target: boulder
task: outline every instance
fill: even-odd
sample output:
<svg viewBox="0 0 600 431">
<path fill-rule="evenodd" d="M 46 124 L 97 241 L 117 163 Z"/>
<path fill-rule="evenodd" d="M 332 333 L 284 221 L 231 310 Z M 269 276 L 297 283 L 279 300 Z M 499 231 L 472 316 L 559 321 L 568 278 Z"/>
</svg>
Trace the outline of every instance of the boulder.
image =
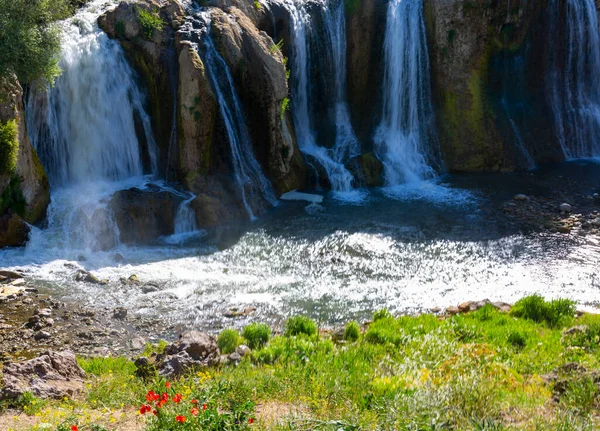
<svg viewBox="0 0 600 431">
<path fill-rule="evenodd" d="M 31 228 L 22 218 L 12 212 L 8 212 L 0 217 L 0 248 L 9 247 L 18 247 L 23 245 L 27 242 Z"/>
<path fill-rule="evenodd" d="M 347 167 L 354 177 L 357 183 L 356 186 L 363 187 L 379 187 L 384 185 L 384 167 L 382 162 L 376 157 L 374 153 L 370 152 L 356 157 L 350 160 Z"/>
<path fill-rule="evenodd" d="M 113 213 L 120 232 L 120 241 L 125 244 L 149 244 L 164 236 L 174 234 L 174 223 L 178 208 L 182 201 L 182 197 L 163 190 L 133 188 L 116 192 L 110 200 L 109 207 Z"/>
<path fill-rule="evenodd" d="M 49 351 L 34 359 L 23 362 L 4 365 L 2 383 L 4 388 L 2 392 L 2 397 L 15 399 L 21 396 L 27 391 L 38 397 L 45 398 L 57 398 L 70 397 L 83 389 L 85 373 L 78 365 L 74 354 L 70 352 L 53 352 Z"/>
<path fill-rule="evenodd" d="M 180 375 L 190 369 L 200 367 L 207 367 L 219 363 L 220 359 L 220 352 L 215 337 L 203 332 L 195 331 L 191 331 L 181 334 L 178 341 L 166 347 L 163 355 L 157 356 L 158 368 L 161 375 L 166 376 Z"/>
</svg>

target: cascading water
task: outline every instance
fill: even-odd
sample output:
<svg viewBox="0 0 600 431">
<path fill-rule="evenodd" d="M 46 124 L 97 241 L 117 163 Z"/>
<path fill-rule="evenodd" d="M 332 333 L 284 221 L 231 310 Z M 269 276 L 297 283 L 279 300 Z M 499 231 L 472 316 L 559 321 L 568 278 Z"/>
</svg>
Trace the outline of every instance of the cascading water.
<svg viewBox="0 0 600 431">
<path fill-rule="evenodd" d="M 133 72 L 128 64 L 118 43 L 109 39 L 98 27 L 96 23 L 98 5 L 103 2 L 96 1 L 77 14 L 76 18 L 63 23 L 61 67 L 63 71 L 56 84 L 46 92 L 31 91 L 27 101 L 28 129 L 32 142 L 45 166 L 53 186 L 57 186 L 99 180 L 118 180 L 143 174 L 142 158 L 136 130 L 136 119 L 142 123 L 147 143 L 153 172 L 157 169 L 156 147 L 151 130 L 149 118 L 143 107 L 144 100 L 135 82 Z"/>
<path fill-rule="evenodd" d="M 208 76 L 219 105 L 220 110 L 228 135 L 231 153 L 234 177 L 241 195 L 242 202 L 250 218 L 254 219 L 255 208 L 260 208 L 263 200 L 272 205 L 276 200 L 271 184 L 264 175 L 260 165 L 254 155 L 251 139 L 246 123 L 241 103 L 237 94 L 229 68 L 217 51 L 210 35 L 211 18 L 208 12 L 199 12 L 187 22 L 182 31 L 194 40 L 206 67 Z"/>
<path fill-rule="evenodd" d="M 144 99 L 136 84 L 134 75 L 118 43 L 109 39 L 98 27 L 96 22 L 105 0 L 97 0 L 90 3 L 73 18 L 62 23 L 62 55 L 60 64 L 63 72 L 53 87 L 44 92 L 40 89 L 31 91 L 27 101 L 28 130 L 32 141 L 48 173 L 52 188 L 52 201 L 48 211 L 48 228 L 43 231 L 36 231 L 28 245 L 29 250 L 59 249 L 65 251 L 106 250 L 118 244 L 119 232 L 111 212 L 108 208 L 108 200 L 115 191 L 140 183 L 144 171 L 143 154 L 136 130 L 136 125 L 141 125 L 152 171 L 157 172 L 157 155 L 149 118 L 143 107 Z"/>
<path fill-rule="evenodd" d="M 339 0 L 332 0 L 323 4 L 323 17 L 326 35 L 326 43 L 322 50 L 326 53 L 322 58 L 314 58 L 315 53 L 309 48 L 312 29 L 311 17 L 307 9 L 307 4 L 301 0 L 275 0 L 288 10 L 291 19 L 292 57 L 292 94 L 293 114 L 296 133 L 300 148 L 303 152 L 316 158 L 326 171 L 333 191 L 348 191 L 352 189 L 353 177 L 344 164 L 350 157 L 360 154 L 360 148 L 352 128 L 346 98 L 346 48 L 344 2 Z M 333 62 L 333 71 L 335 114 L 336 138 L 333 148 L 329 149 L 319 145 L 316 141 L 313 122 L 311 118 L 311 105 L 310 96 L 313 92 L 309 75 L 309 69 L 321 66 L 325 60 Z M 320 45 L 325 41 L 319 40 Z"/>
<path fill-rule="evenodd" d="M 437 149 L 438 145 L 431 99 L 429 65 L 422 0 L 390 0 L 388 8 L 385 42 L 385 72 L 383 88 L 384 98 L 383 118 L 375 137 L 376 153 L 385 166 L 386 181 L 388 185 L 416 182 L 435 176 L 434 165 L 438 163 Z"/>
<path fill-rule="evenodd" d="M 555 126 L 559 140 L 566 158 L 600 157 L 600 34 L 597 8 L 594 0 L 552 0 L 548 8 L 549 20 L 549 34 L 552 40 L 548 64 L 549 69 L 548 80 L 550 103 L 554 113 Z"/>
</svg>

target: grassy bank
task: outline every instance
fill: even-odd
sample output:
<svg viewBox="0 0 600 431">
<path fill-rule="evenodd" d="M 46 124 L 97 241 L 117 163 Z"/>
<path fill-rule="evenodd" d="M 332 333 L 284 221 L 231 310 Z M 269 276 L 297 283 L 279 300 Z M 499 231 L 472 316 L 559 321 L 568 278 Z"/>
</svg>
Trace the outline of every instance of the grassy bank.
<svg viewBox="0 0 600 431">
<path fill-rule="evenodd" d="M 333 336 L 316 332 L 311 321 L 299 319 L 287 324 L 285 334 L 265 338 L 265 331 L 255 327 L 243 333 L 256 348 L 239 365 L 200 370 L 169 382 L 155 376 L 145 380 L 135 376 L 135 365 L 125 358 L 104 358 L 81 359 L 80 364 L 91 376 L 84 394 L 76 400 L 44 401 L 31 397 L 21 400 L 19 412 L 2 416 L 15 429 L 81 430 L 121 429 L 154 431 L 196 429 L 219 430 L 269 429 L 274 430 L 498 430 L 591 430 L 600 428 L 598 376 L 592 370 L 600 370 L 600 316 L 584 315 L 575 319 L 573 305 L 568 301 L 545 302 L 540 297 L 530 297 L 516 304 L 508 315 L 488 305 L 473 313 L 445 318 L 428 315 L 394 318 L 384 311 L 378 312 L 366 330 L 350 323 L 344 334 L 345 340 L 335 342 Z M 232 331 L 220 338 L 221 348 L 230 349 L 240 341 Z M 551 376 L 552 371 L 561 367 L 563 371 Z M 566 334 L 565 329 L 582 325 Z M 579 363 L 583 368 L 565 364 Z"/>
</svg>

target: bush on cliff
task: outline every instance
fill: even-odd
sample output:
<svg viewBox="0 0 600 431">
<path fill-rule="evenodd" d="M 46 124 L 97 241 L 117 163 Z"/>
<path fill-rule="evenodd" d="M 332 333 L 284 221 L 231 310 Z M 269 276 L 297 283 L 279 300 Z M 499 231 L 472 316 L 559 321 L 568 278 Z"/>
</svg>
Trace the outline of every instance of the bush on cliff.
<svg viewBox="0 0 600 431">
<path fill-rule="evenodd" d="M 16 121 L 12 120 L 2 124 L 0 121 L 0 174 L 5 174 L 10 173 L 15 169 L 17 161 L 18 150 L 17 129 L 17 125 Z"/>
<path fill-rule="evenodd" d="M 21 82 L 26 84 L 44 77 L 48 82 L 52 83 L 59 73 L 60 36 L 59 29 L 55 22 L 68 16 L 73 9 L 68 0 L 0 0 L 0 78 L 16 74 Z"/>
</svg>

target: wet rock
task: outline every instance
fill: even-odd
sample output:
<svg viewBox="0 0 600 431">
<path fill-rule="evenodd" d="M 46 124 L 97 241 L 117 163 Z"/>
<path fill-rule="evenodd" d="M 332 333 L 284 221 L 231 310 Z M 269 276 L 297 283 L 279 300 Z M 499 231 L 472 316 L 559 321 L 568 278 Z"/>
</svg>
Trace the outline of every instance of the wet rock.
<svg viewBox="0 0 600 431">
<path fill-rule="evenodd" d="M 47 352 L 39 357 L 25 362 L 9 364 L 4 366 L 2 382 L 4 388 L 1 395 L 5 398 L 17 398 L 26 392 L 30 392 L 40 398 L 62 398 L 68 396 L 72 396 L 77 392 L 83 389 L 83 380 L 86 374 L 78 365 L 74 354 L 70 352 Z"/>
<path fill-rule="evenodd" d="M 130 343 L 132 349 L 136 350 L 140 350 L 144 349 L 146 345 L 146 341 L 143 338 L 139 337 L 135 337 L 137 338 L 133 338 Z"/>
<path fill-rule="evenodd" d="M 137 376 L 143 379 L 149 379 L 155 377 L 157 373 L 157 369 L 154 363 L 149 358 L 143 357 L 139 357 L 134 363 L 136 370 L 136 376 Z"/>
<path fill-rule="evenodd" d="M 146 294 L 158 291 L 159 290 L 160 290 L 159 286 L 151 283 L 144 284 L 141 288 L 142 293 Z"/>
<path fill-rule="evenodd" d="M 127 317 L 128 310 L 126 308 L 122 307 L 118 307 L 113 310 L 112 318 L 123 320 Z"/>
<path fill-rule="evenodd" d="M 24 276 L 23 274 L 15 271 L 5 270 L 0 270 L 0 276 L 3 277 L 14 280 L 18 279 L 22 279 Z"/>
<path fill-rule="evenodd" d="M 16 214 L 13 214 L 9 212 L 2 216 L 0 216 L 0 248 L 9 247 L 19 247 L 24 245 L 27 241 L 29 237 L 30 227 L 23 219 Z"/>
<path fill-rule="evenodd" d="M 435 307 L 431 309 L 430 308 L 430 312 L 436 314 L 440 313 L 443 310 L 439 307 Z"/>
<path fill-rule="evenodd" d="M 256 307 L 252 306 L 249 306 L 242 310 L 238 310 L 237 308 L 233 308 L 226 312 L 224 314 L 225 317 L 232 318 L 247 316 L 253 312 L 256 311 Z"/>
<path fill-rule="evenodd" d="M 85 270 L 78 270 L 76 274 L 75 275 L 75 280 L 79 282 L 85 282 L 93 284 L 101 285 L 105 285 L 108 284 L 108 280 L 101 280 L 90 272 Z"/>
<path fill-rule="evenodd" d="M 591 225 L 595 227 L 600 227 L 600 218 L 596 218 L 591 221 Z"/>
<path fill-rule="evenodd" d="M 527 195 L 523 194 L 519 194 L 514 197 L 515 202 L 516 201 L 522 201 L 520 202 L 527 201 L 529 200 L 529 197 Z"/>
<path fill-rule="evenodd" d="M 120 253 L 116 253 L 113 259 L 117 263 L 124 263 L 125 259 L 124 258 Z"/>
</svg>

